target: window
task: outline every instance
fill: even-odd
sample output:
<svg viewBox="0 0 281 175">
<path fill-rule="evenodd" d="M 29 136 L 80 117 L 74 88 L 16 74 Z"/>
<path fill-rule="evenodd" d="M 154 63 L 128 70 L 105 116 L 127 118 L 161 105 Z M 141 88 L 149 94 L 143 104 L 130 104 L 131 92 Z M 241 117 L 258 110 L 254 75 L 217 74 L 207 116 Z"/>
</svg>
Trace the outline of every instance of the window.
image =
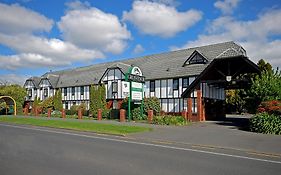
<svg viewBox="0 0 281 175">
<path fill-rule="evenodd" d="M 31 97 L 32 97 L 32 89 L 28 89 L 28 96 Z"/>
<path fill-rule="evenodd" d="M 44 97 L 47 97 L 48 95 L 48 89 L 46 88 L 44 88 L 43 93 L 44 93 Z"/>
<path fill-rule="evenodd" d="M 200 54 L 196 54 L 190 59 L 189 64 L 195 64 L 206 63 L 207 62 L 205 58 L 203 58 Z"/>
<path fill-rule="evenodd" d="M 173 79 L 173 90 L 178 90 L 179 88 L 179 79 Z"/>
<path fill-rule="evenodd" d="M 68 109 L 68 102 L 65 102 L 65 109 Z M 66 89 L 66 88 L 65 87 L 65 89 Z"/>
<path fill-rule="evenodd" d="M 112 93 L 117 93 L 118 89 L 118 85 L 117 82 L 112 82 Z"/>
<path fill-rule="evenodd" d="M 72 87 L 71 92 L 72 92 L 72 96 L 76 95 L 75 94 L 75 87 Z"/>
<path fill-rule="evenodd" d="M 67 88 L 64 88 L 64 96 L 67 96 Z"/>
<path fill-rule="evenodd" d="M 150 92 L 155 92 L 155 81 L 153 80 L 151 81 L 150 82 Z"/>
<path fill-rule="evenodd" d="M 182 84 L 183 88 L 187 88 L 189 84 L 188 78 L 182 78 Z"/>
<path fill-rule="evenodd" d="M 84 95 L 84 86 L 81 86 L 80 89 L 80 94 L 83 95 Z"/>
</svg>

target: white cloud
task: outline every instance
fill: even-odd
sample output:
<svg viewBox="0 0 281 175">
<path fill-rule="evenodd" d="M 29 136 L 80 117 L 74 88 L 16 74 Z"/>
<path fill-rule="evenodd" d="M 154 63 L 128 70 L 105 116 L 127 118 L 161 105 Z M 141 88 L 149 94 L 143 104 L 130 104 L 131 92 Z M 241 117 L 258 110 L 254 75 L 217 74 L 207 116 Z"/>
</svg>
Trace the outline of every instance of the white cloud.
<svg viewBox="0 0 281 175">
<path fill-rule="evenodd" d="M 146 34 L 153 35 L 157 35 L 163 37 L 171 37 L 175 35 L 179 32 L 187 30 L 189 28 L 199 21 L 202 17 L 202 12 L 195 10 L 190 10 L 183 12 L 179 12 L 176 8 L 162 3 L 146 1 L 134 1 L 133 6 L 131 11 L 127 12 L 123 12 L 123 20 L 128 21 L 132 23 L 142 32 Z"/>
<path fill-rule="evenodd" d="M 53 26 L 53 20 L 50 19 L 36 12 L 16 4 L 17 5 L 8 5 L 0 3 L 0 43 L 15 52 L 13 55 L 0 55 L 1 68 L 14 70 L 20 68 L 26 67 L 30 68 L 49 67 L 61 66 L 66 65 L 70 65 L 75 62 L 80 62 L 91 61 L 98 58 L 103 58 L 105 53 L 109 52 L 114 53 L 121 53 L 125 48 L 127 43 L 126 42 L 131 36 L 125 25 L 120 23 L 117 17 L 111 14 L 105 13 L 95 8 L 91 8 L 89 3 L 81 3 L 80 0 L 66 4 L 68 8 L 65 15 L 60 20 L 59 25 L 65 40 L 54 38 L 49 38 L 34 34 L 40 32 L 49 32 Z M 24 20 L 21 19 L 24 15 Z"/>
<path fill-rule="evenodd" d="M 224 1 L 219 1 L 215 2 L 214 6 L 220 10 L 221 10 L 223 14 L 231 14 L 236 7 L 237 7 L 240 0 L 222 0 Z"/>
<path fill-rule="evenodd" d="M 3 33 L 9 34 L 22 33 L 31 33 L 35 31 L 47 31 L 47 33 L 51 29 L 53 24 L 53 20 L 51 20 L 40 14 L 34 11 L 32 11 L 24 7 L 17 5 L 18 4 L 8 5 L 0 3 L 0 32 Z"/>
<path fill-rule="evenodd" d="M 137 44 L 134 49 L 133 52 L 135 54 L 139 54 L 143 52 L 144 52 L 145 49 L 144 49 L 142 45 L 138 44 Z"/>
<path fill-rule="evenodd" d="M 106 13 L 96 8 L 92 7 L 93 8 L 85 8 L 73 9 L 66 12 L 65 16 L 61 17 L 61 19 L 58 23 L 59 28 L 63 34 L 64 39 L 80 47 L 90 49 L 98 49 L 105 52 L 110 52 L 116 54 L 123 52 L 127 45 L 127 40 L 131 38 L 131 35 L 124 24 L 121 24 L 117 16 L 112 14 Z"/>
<path fill-rule="evenodd" d="M 182 48 L 186 48 L 227 41 L 233 40 L 242 45 L 246 50 L 250 59 L 256 62 L 260 59 L 264 59 L 272 63 L 274 67 L 281 67 L 281 61 L 280 57 L 281 53 L 281 40 L 279 39 L 281 35 L 281 9 L 276 9 L 260 14 L 256 20 L 242 21 L 238 21 L 231 17 L 220 17 L 211 22 L 208 26 L 206 34 L 200 34 L 196 40 L 187 42 Z"/>
<path fill-rule="evenodd" d="M 17 84 L 23 86 L 26 79 L 30 77 L 31 76 L 23 75 L 13 74 L 15 73 L 11 74 L 4 74 L 0 75 L 0 85 L 13 84 Z"/>
<path fill-rule="evenodd" d="M 19 35 L 11 36 L 0 34 L 0 43 L 12 48 L 16 51 L 21 54 L 26 54 L 41 55 L 47 58 L 51 58 L 54 63 L 55 64 L 59 62 L 65 62 L 69 64 L 72 61 L 88 61 L 94 58 L 100 58 L 105 56 L 99 51 L 95 50 L 81 49 L 69 42 L 65 42 L 61 40 L 53 38 L 51 39 L 43 38 L 30 35 Z M 39 58 L 38 56 L 33 59 Z"/>
</svg>

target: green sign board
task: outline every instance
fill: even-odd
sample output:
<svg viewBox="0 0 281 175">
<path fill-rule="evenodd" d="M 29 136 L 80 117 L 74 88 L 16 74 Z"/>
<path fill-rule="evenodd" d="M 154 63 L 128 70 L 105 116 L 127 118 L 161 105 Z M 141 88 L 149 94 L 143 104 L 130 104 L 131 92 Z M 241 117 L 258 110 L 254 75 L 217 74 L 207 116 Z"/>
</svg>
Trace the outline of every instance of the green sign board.
<svg viewBox="0 0 281 175">
<path fill-rule="evenodd" d="M 139 67 L 133 66 L 129 68 L 128 71 L 125 76 L 126 81 L 129 83 L 129 88 L 128 107 L 128 119 L 130 122 L 131 118 L 131 103 L 133 102 L 136 104 L 141 104 L 141 115 L 143 115 L 143 110 L 144 86 L 145 78 L 142 73 L 142 72 Z M 125 83 L 124 84 L 125 86 Z"/>
</svg>

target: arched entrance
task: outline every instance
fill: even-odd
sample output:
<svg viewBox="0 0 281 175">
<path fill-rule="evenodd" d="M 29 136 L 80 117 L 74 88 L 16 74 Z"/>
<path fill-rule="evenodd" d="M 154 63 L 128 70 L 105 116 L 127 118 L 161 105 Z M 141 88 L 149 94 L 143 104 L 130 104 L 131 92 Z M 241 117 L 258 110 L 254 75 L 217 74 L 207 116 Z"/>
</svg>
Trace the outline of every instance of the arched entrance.
<svg viewBox="0 0 281 175">
<path fill-rule="evenodd" d="M 12 114 L 16 115 L 16 103 L 14 99 L 12 97 L 8 96 L 0 96 L 0 103 L 5 102 L 6 106 L 5 110 L 5 114 Z"/>
</svg>

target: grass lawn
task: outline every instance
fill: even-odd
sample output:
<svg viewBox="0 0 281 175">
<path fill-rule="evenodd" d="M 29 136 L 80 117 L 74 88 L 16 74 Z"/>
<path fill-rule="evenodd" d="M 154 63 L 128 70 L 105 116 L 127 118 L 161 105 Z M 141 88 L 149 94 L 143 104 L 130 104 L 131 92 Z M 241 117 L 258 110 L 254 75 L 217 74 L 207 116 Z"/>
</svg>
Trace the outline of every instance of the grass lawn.
<svg viewBox="0 0 281 175">
<path fill-rule="evenodd" d="M 99 133 L 109 134 L 122 135 L 139 132 L 150 131 L 152 130 L 152 128 L 136 126 L 115 125 L 113 124 L 96 123 L 92 122 L 75 121 L 61 120 L 52 120 L 44 118 L 26 118 L 11 116 L 9 117 L 5 116 L 1 116 L 0 118 L 0 122 L 14 123 L 19 124 L 25 124 L 39 126 L 58 128 L 69 129 L 77 130 L 82 131 L 89 131 Z"/>
</svg>

